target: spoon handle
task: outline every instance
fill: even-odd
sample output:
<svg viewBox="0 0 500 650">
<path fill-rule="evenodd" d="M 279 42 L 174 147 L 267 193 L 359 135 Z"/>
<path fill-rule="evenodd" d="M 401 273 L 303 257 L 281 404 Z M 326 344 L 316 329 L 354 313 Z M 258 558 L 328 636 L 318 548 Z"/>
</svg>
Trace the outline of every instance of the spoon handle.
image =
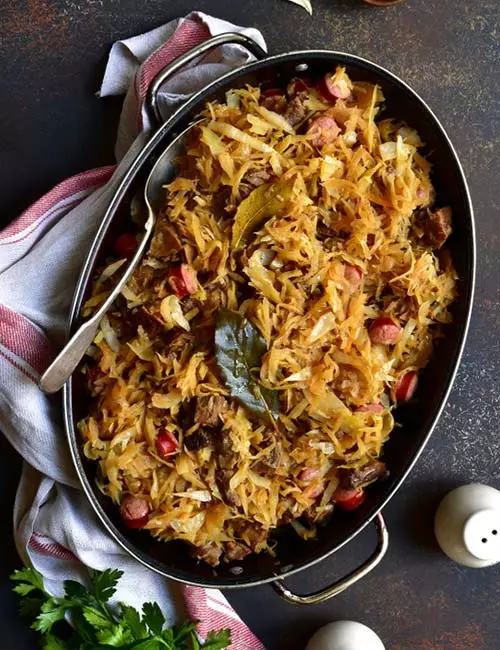
<svg viewBox="0 0 500 650">
<path fill-rule="evenodd" d="M 93 340 L 103 316 L 109 309 L 129 279 L 140 260 L 153 231 L 154 223 L 154 215 L 149 208 L 149 216 L 145 225 L 145 233 L 130 263 L 111 293 L 92 317 L 79 327 L 44 373 L 39 382 L 39 386 L 45 393 L 54 393 L 61 389 L 64 384 L 75 369 Z"/>
</svg>

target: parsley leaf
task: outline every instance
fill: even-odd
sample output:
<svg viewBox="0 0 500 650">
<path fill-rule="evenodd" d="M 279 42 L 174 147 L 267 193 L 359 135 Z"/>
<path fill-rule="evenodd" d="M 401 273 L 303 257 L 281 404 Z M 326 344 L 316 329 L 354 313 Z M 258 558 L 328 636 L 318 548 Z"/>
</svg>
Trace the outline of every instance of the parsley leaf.
<svg viewBox="0 0 500 650">
<path fill-rule="evenodd" d="M 90 589 L 75 581 L 64 581 L 64 598 L 52 597 L 45 589 L 42 576 L 35 569 L 25 568 L 12 574 L 11 578 L 15 583 L 14 589 L 21 599 L 20 611 L 34 619 L 32 627 L 41 633 L 41 645 L 44 650 L 109 650 L 116 647 L 126 650 L 221 650 L 230 646 L 230 630 L 210 632 L 202 645 L 195 636 L 197 621 L 187 621 L 181 625 L 164 629 L 165 617 L 157 603 L 144 603 L 141 614 L 134 608 L 122 603 L 112 608 L 107 604 L 116 592 L 116 585 L 123 573 L 118 570 L 111 570 L 93 572 Z M 72 628 L 66 623 L 67 614 L 71 618 Z M 64 634 L 60 637 L 56 635 L 59 631 Z M 39 596 L 33 598 L 33 591 Z"/>
<path fill-rule="evenodd" d="M 165 618 L 158 604 L 156 603 L 150 603 L 148 602 L 143 604 L 143 619 L 144 623 L 148 626 L 152 633 L 158 636 L 162 633 L 163 626 L 165 622 Z"/>
<path fill-rule="evenodd" d="M 25 583 L 32 586 L 34 588 L 44 592 L 44 586 L 43 579 L 40 573 L 34 569 L 26 567 L 26 568 L 20 570 L 16 570 L 10 577 L 12 581 Z M 18 590 L 17 593 L 21 593 Z M 16 588 L 13 589 L 16 591 Z"/>
<path fill-rule="evenodd" d="M 147 629 L 145 624 L 141 619 L 139 612 L 133 607 L 122 604 L 120 606 L 123 624 L 127 627 L 134 639 L 139 640 L 146 638 L 148 635 Z"/>
<path fill-rule="evenodd" d="M 102 603 L 105 603 L 111 599 L 116 590 L 116 586 L 123 573 L 122 571 L 115 569 L 108 569 L 102 572 L 98 571 L 94 571 L 92 577 L 93 592 L 97 600 Z"/>
<path fill-rule="evenodd" d="M 99 642 L 105 645 L 115 647 L 123 647 L 125 641 L 130 640 L 128 632 L 123 625 L 119 624 L 118 625 L 114 625 L 98 633 L 97 635 Z"/>
<path fill-rule="evenodd" d="M 71 580 L 65 580 L 64 583 L 65 597 L 70 600 L 82 600 L 84 601 L 88 599 L 89 593 L 85 586 L 75 581 Z"/>
<path fill-rule="evenodd" d="M 113 621 L 109 617 L 109 616 L 93 607 L 85 606 L 82 608 L 82 612 L 85 619 L 90 625 L 99 630 L 108 628 L 113 626 Z"/>
<path fill-rule="evenodd" d="M 42 643 L 41 644 L 42 650 L 67 650 L 67 645 L 59 638 L 47 632 L 43 637 Z"/>
<path fill-rule="evenodd" d="M 223 629 L 217 632 L 210 631 L 207 636 L 205 642 L 200 646 L 204 650 L 221 650 L 230 646 L 231 642 L 231 633 L 229 629 Z"/>
<path fill-rule="evenodd" d="M 50 631 L 55 623 L 59 621 L 64 620 L 67 609 L 67 606 L 65 602 L 61 603 L 56 598 L 50 598 L 45 601 L 41 607 L 41 610 L 35 621 L 32 625 L 32 628 L 43 633 Z"/>
</svg>

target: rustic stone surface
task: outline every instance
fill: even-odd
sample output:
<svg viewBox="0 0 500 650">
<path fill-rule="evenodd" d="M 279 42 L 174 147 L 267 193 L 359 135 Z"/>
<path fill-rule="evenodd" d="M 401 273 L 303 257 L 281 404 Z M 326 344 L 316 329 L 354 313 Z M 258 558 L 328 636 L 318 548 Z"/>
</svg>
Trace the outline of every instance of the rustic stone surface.
<svg viewBox="0 0 500 650">
<path fill-rule="evenodd" d="M 392 540 L 387 558 L 369 577 L 336 600 L 310 608 L 295 608 L 282 602 L 268 586 L 229 594 L 230 600 L 271 650 L 299 650 L 317 626 L 337 618 L 357 619 L 376 629 L 389 650 L 494 650 L 498 647 L 499 567 L 479 571 L 460 568 L 441 555 L 433 540 L 432 519 L 436 505 L 445 492 L 460 483 L 477 481 L 500 487 L 499 417 L 500 407 L 500 284 L 500 202 L 498 189 L 500 133 L 500 7 L 497 0 L 458 2 L 451 0 L 410 0 L 387 10 L 369 7 L 355 0 L 313 0 L 314 16 L 310 19 L 303 10 L 281 0 L 248 0 L 243 3 L 228 3 L 221 0 L 200 0 L 196 8 L 229 20 L 261 28 L 272 53 L 301 48 L 323 48 L 343 50 L 367 57 L 400 75 L 426 99 L 452 137 L 468 177 L 477 219 L 478 249 L 478 278 L 474 317 L 466 351 L 448 406 L 416 469 L 385 511 Z M 0 116 L 0 213 L 4 224 L 56 182 L 83 169 L 111 162 L 119 101 L 95 98 L 109 47 L 114 40 L 152 28 L 194 7 L 182 0 L 137 2 L 130 0 L 10 0 L 0 12 L 1 105 Z M 300 591 L 316 590 L 368 555 L 373 545 L 372 532 L 366 532 L 346 550 L 289 582 Z M 34 646 L 15 614 L 14 599 L 8 594 L 7 575 L 17 560 L 10 544 L 0 566 L 0 634 L 5 648 L 27 649 Z M 6 512 L 10 509 L 18 470 L 7 448 L 2 455 L 2 503 Z"/>
</svg>

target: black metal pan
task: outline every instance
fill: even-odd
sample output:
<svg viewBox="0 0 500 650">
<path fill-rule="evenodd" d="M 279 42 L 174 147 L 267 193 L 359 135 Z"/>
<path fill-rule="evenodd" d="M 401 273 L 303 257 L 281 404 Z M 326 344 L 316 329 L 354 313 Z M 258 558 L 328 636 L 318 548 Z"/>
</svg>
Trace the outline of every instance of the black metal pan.
<svg viewBox="0 0 500 650">
<path fill-rule="evenodd" d="M 380 84 L 386 99 L 387 114 L 404 121 L 418 130 L 427 147 L 427 153 L 434 166 L 433 179 L 439 204 L 451 205 L 454 217 L 454 231 L 448 243 L 459 277 L 459 295 L 453 309 L 454 321 L 447 329 L 446 338 L 440 342 L 439 351 L 422 374 L 416 399 L 397 410 L 396 417 L 403 427 L 394 431 L 384 450 L 383 459 L 391 472 L 387 479 L 371 486 L 363 505 L 353 512 L 335 514 L 314 540 L 302 541 L 288 525 L 275 532 L 277 555 L 253 554 L 236 564 L 223 564 L 215 569 L 192 558 L 183 542 L 156 542 L 148 533 L 125 528 L 114 505 L 100 493 L 95 484 L 96 464 L 86 460 L 81 450 L 75 424 L 87 413 L 88 403 L 76 374 L 65 384 L 63 400 L 65 425 L 73 459 L 84 490 L 102 523 L 119 544 L 140 562 L 169 578 L 194 585 L 223 588 L 248 587 L 270 582 L 280 594 L 291 602 L 304 603 L 316 602 L 335 595 L 363 576 L 379 562 L 387 549 L 388 535 L 380 511 L 400 486 L 419 457 L 437 422 L 450 391 L 462 353 L 472 307 L 475 267 L 475 240 L 472 205 L 461 165 L 450 141 L 439 121 L 422 99 L 404 82 L 383 68 L 361 58 L 340 52 L 311 50 L 268 56 L 249 38 L 236 34 L 223 34 L 192 50 L 162 71 L 152 85 L 148 99 L 151 116 L 158 122 L 157 95 L 160 85 L 185 64 L 217 46 L 228 43 L 238 43 L 251 51 L 258 60 L 225 75 L 197 93 L 158 128 L 131 166 L 112 199 L 82 272 L 75 294 L 70 317 L 72 330 L 79 324 L 81 307 L 97 261 L 106 249 L 108 231 L 118 231 L 127 214 L 124 207 L 138 189 L 157 158 L 170 141 L 194 120 L 206 102 L 218 98 L 224 100 L 227 89 L 243 87 L 248 84 L 270 87 L 283 86 L 291 78 L 303 74 L 316 79 L 339 64 L 344 65 L 351 78 Z M 286 577 L 325 559 L 351 540 L 373 520 L 378 530 L 378 547 L 364 565 L 335 584 L 315 594 L 299 596 L 288 591 L 281 581 Z"/>
</svg>

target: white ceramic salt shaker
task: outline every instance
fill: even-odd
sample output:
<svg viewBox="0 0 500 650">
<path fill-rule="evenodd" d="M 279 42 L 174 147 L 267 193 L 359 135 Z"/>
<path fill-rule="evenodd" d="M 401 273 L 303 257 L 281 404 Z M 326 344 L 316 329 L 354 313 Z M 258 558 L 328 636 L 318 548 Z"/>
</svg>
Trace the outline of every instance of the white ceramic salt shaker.
<svg viewBox="0 0 500 650">
<path fill-rule="evenodd" d="M 500 562 L 500 491 L 488 486 L 480 484 L 470 484 L 459 487 L 447 494 L 441 502 L 435 514 L 434 529 L 436 538 L 443 552 L 456 562 L 468 567 L 479 568 L 490 566 Z"/>
<path fill-rule="evenodd" d="M 381 640 L 375 632 L 365 625 L 354 621 L 337 621 L 326 625 L 318 630 L 309 641 L 306 650 L 385 650 Z"/>
</svg>

